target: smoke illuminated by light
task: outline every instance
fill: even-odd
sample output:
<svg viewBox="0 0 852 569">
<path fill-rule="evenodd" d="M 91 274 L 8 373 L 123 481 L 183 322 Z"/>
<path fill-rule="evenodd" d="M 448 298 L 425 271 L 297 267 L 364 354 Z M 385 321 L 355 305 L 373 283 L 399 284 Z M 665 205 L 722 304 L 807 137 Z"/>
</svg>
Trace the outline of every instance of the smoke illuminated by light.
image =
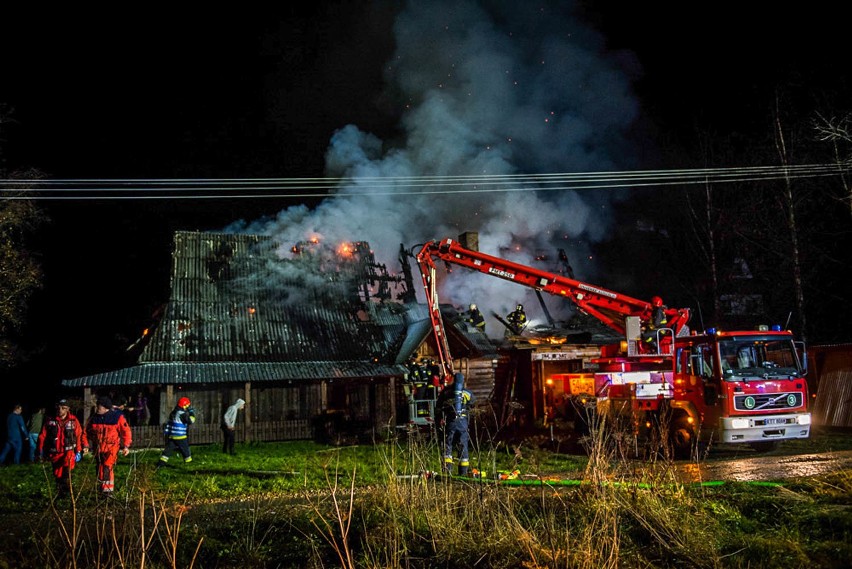
<svg viewBox="0 0 852 569">
<path fill-rule="evenodd" d="M 629 79 L 635 65 L 630 55 L 605 53 L 603 38 L 573 15 L 571 2 L 517 3 L 483 3 L 449 0 L 428 3 L 408 2 L 394 24 L 397 51 L 385 68 L 388 100 L 396 100 L 401 113 L 400 139 L 386 142 L 354 125 L 344 125 L 333 135 L 326 155 L 326 175 L 354 180 L 337 189 L 337 197 L 314 208 L 295 206 L 280 212 L 273 220 L 237 224 L 227 229 L 273 235 L 288 252 L 291 246 L 319 235 L 333 242 L 368 241 L 378 261 L 396 268 L 400 243 L 411 249 L 428 240 L 455 237 L 466 231 L 478 231 L 480 251 L 530 265 L 537 251 L 567 250 L 579 277 L 589 280 L 594 276 L 589 247 L 606 235 L 611 224 L 604 207 L 613 193 L 541 192 L 475 193 L 451 196 L 407 195 L 367 195 L 369 178 L 597 171 L 627 167 L 623 160 L 631 155 L 624 136 L 639 114 Z M 441 300 L 464 306 L 473 301 L 484 307 L 483 314 L 506 314 L 519 302 L 536 306 L 534 292 L 499 279 L 458 271 L 441 279 Z M 547 300 L 555 315 L 568 308 L 564 301 Z M 495 319 L 487 329 L 496 334 L 503 330 Z"/>
</svg>

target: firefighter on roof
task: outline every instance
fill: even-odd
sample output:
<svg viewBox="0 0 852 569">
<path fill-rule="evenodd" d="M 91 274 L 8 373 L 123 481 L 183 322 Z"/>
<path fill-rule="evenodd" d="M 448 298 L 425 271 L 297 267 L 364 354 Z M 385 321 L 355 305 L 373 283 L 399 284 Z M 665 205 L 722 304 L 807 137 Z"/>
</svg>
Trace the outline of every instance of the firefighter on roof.
<svg viewBox="0 0 852 569">
<path fill-rule="evenodd" d="M 194 409 L 192 408 L 190 399 L 186 397 L 181 397 L 178 401 L 176 406 L 170 414 L 165 428 L 166 444 L 158 463 L 158 467 L 167 464 L 170 458 L 175 451 L 179 452 L 183 458 L 185 463 L 192 462 L 191 453 L 188 442 L 188 427 L 195 422 L 196 418 Z"/>
<path fill-rule="evenodd" d="M 517 304 L 516 309 L 508 315 L 506 319 L 512 328 L 514 333 L 517 335 L 521 334 L 527 325 L 527 318 L 522 304 Z"/>
<path fill-rule="evenodd" d="M 468 473 L 469 467 L 469 454 L 468 450 L 469 436 L 469 412 L 474 400 L 473 394 L 468 390 L 464 388 L 464 375 L 456 372 L 452 385 L 445 387 L 439 396 L 436 406 L 439 423 L 445 427 L 445 447 L 443 471 L 447 473 L 451 473 L 454 461 L 453 452 L 456 442 L 460 448 L 458 474 L 465 477 Z"/>
<path fill-rule="evenodd" d="M 132 437 L 131 429 L 122 412 L 114 408 L 110 397 L 98 397 L 95 412 L 89 419 L 83 434 L 83 450 L 87 453 L 90 449 L 94 455 L 97 466 L 99 487 L 102 497 L 111 497 L 114 490 L 114 468 L 119 452 L 124 456 L 128 455 Z"/>
<path fill-rule="evenodd" d="M 486 323 L 484 317 L 481 312 L 478 308 L 476 304 L 470 304 L 468 312 L 465 315 L 465 322 L 469 323 L 472 326 L 484 332 Z"/>
</svg>

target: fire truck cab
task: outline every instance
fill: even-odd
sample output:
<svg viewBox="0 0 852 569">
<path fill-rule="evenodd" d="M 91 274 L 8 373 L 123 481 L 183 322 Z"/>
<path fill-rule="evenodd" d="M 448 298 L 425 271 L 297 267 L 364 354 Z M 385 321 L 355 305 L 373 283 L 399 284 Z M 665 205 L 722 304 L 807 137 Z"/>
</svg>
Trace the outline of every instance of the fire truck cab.
<svg viewBox="0 0 852 569">
<path fill-rule="evenodd" d="M 778 328 L 771 330 L 725 332 L 712 330 L 706 333 L 676 339 L 675 348 L 671 406 L 699 427 L 699 439 L 728 443 L 748 443 L 758 448 L 767 448 L 784 439 L 807 438 L 810 433 L 810 415 L 807 411 L 807 389 L 804 366 L 801 362 L 791 333 Z"/>
</svg>

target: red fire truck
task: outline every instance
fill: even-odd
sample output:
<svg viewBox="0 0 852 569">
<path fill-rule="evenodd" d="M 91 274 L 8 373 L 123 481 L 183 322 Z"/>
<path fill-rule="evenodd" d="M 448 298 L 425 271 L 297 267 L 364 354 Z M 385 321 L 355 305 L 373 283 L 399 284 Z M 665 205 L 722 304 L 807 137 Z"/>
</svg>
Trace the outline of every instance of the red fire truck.
<svg viewBox="0 0 852 569">
<path fill-rule="evenodd" d="M 661 301 L 646 302 L 593 285 L 465 248 L 453 239 L 427 242 L 417 254 L 442 373 L 449 382 L 454 370 L 439 306 L 436 284 L 437 261 L 460 266 L 570 300 L 583 312 L 593 316 L 625 337 L 619 344 L 602 346 L 600 357 L 594 360 L 594 402 L 598 413 L 630 418 L 638 436 L 664 433 L 677 456 L 688 456 L 699 441 L 748 444 L 760 450 L 768 450 L 782 440 L 809 437 L 811 416 L 807 409 L 806 363 L 803 343 L 795 341 L 793 335 L 777 326 L 745 331 L 707 330 L 699 334 L 688 328 L 689 310 L 660 307 Z M 665 325 L 652 327 L 655 306 L 665 314 Z"/>
</svg>

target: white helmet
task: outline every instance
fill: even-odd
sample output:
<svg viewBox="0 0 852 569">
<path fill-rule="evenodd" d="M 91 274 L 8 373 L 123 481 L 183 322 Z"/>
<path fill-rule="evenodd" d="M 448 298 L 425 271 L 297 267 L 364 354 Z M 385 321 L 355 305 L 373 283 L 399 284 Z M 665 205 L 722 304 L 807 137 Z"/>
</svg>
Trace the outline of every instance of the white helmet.
<svg viewBox="0 0 852 569">
<path fill-rule="evenodd" d="M 473 303 L 469 305 L 469 309 L 472 311 L 477 309 L 477 308 L 476 304 L 473 304 Z"/>
</svg>

